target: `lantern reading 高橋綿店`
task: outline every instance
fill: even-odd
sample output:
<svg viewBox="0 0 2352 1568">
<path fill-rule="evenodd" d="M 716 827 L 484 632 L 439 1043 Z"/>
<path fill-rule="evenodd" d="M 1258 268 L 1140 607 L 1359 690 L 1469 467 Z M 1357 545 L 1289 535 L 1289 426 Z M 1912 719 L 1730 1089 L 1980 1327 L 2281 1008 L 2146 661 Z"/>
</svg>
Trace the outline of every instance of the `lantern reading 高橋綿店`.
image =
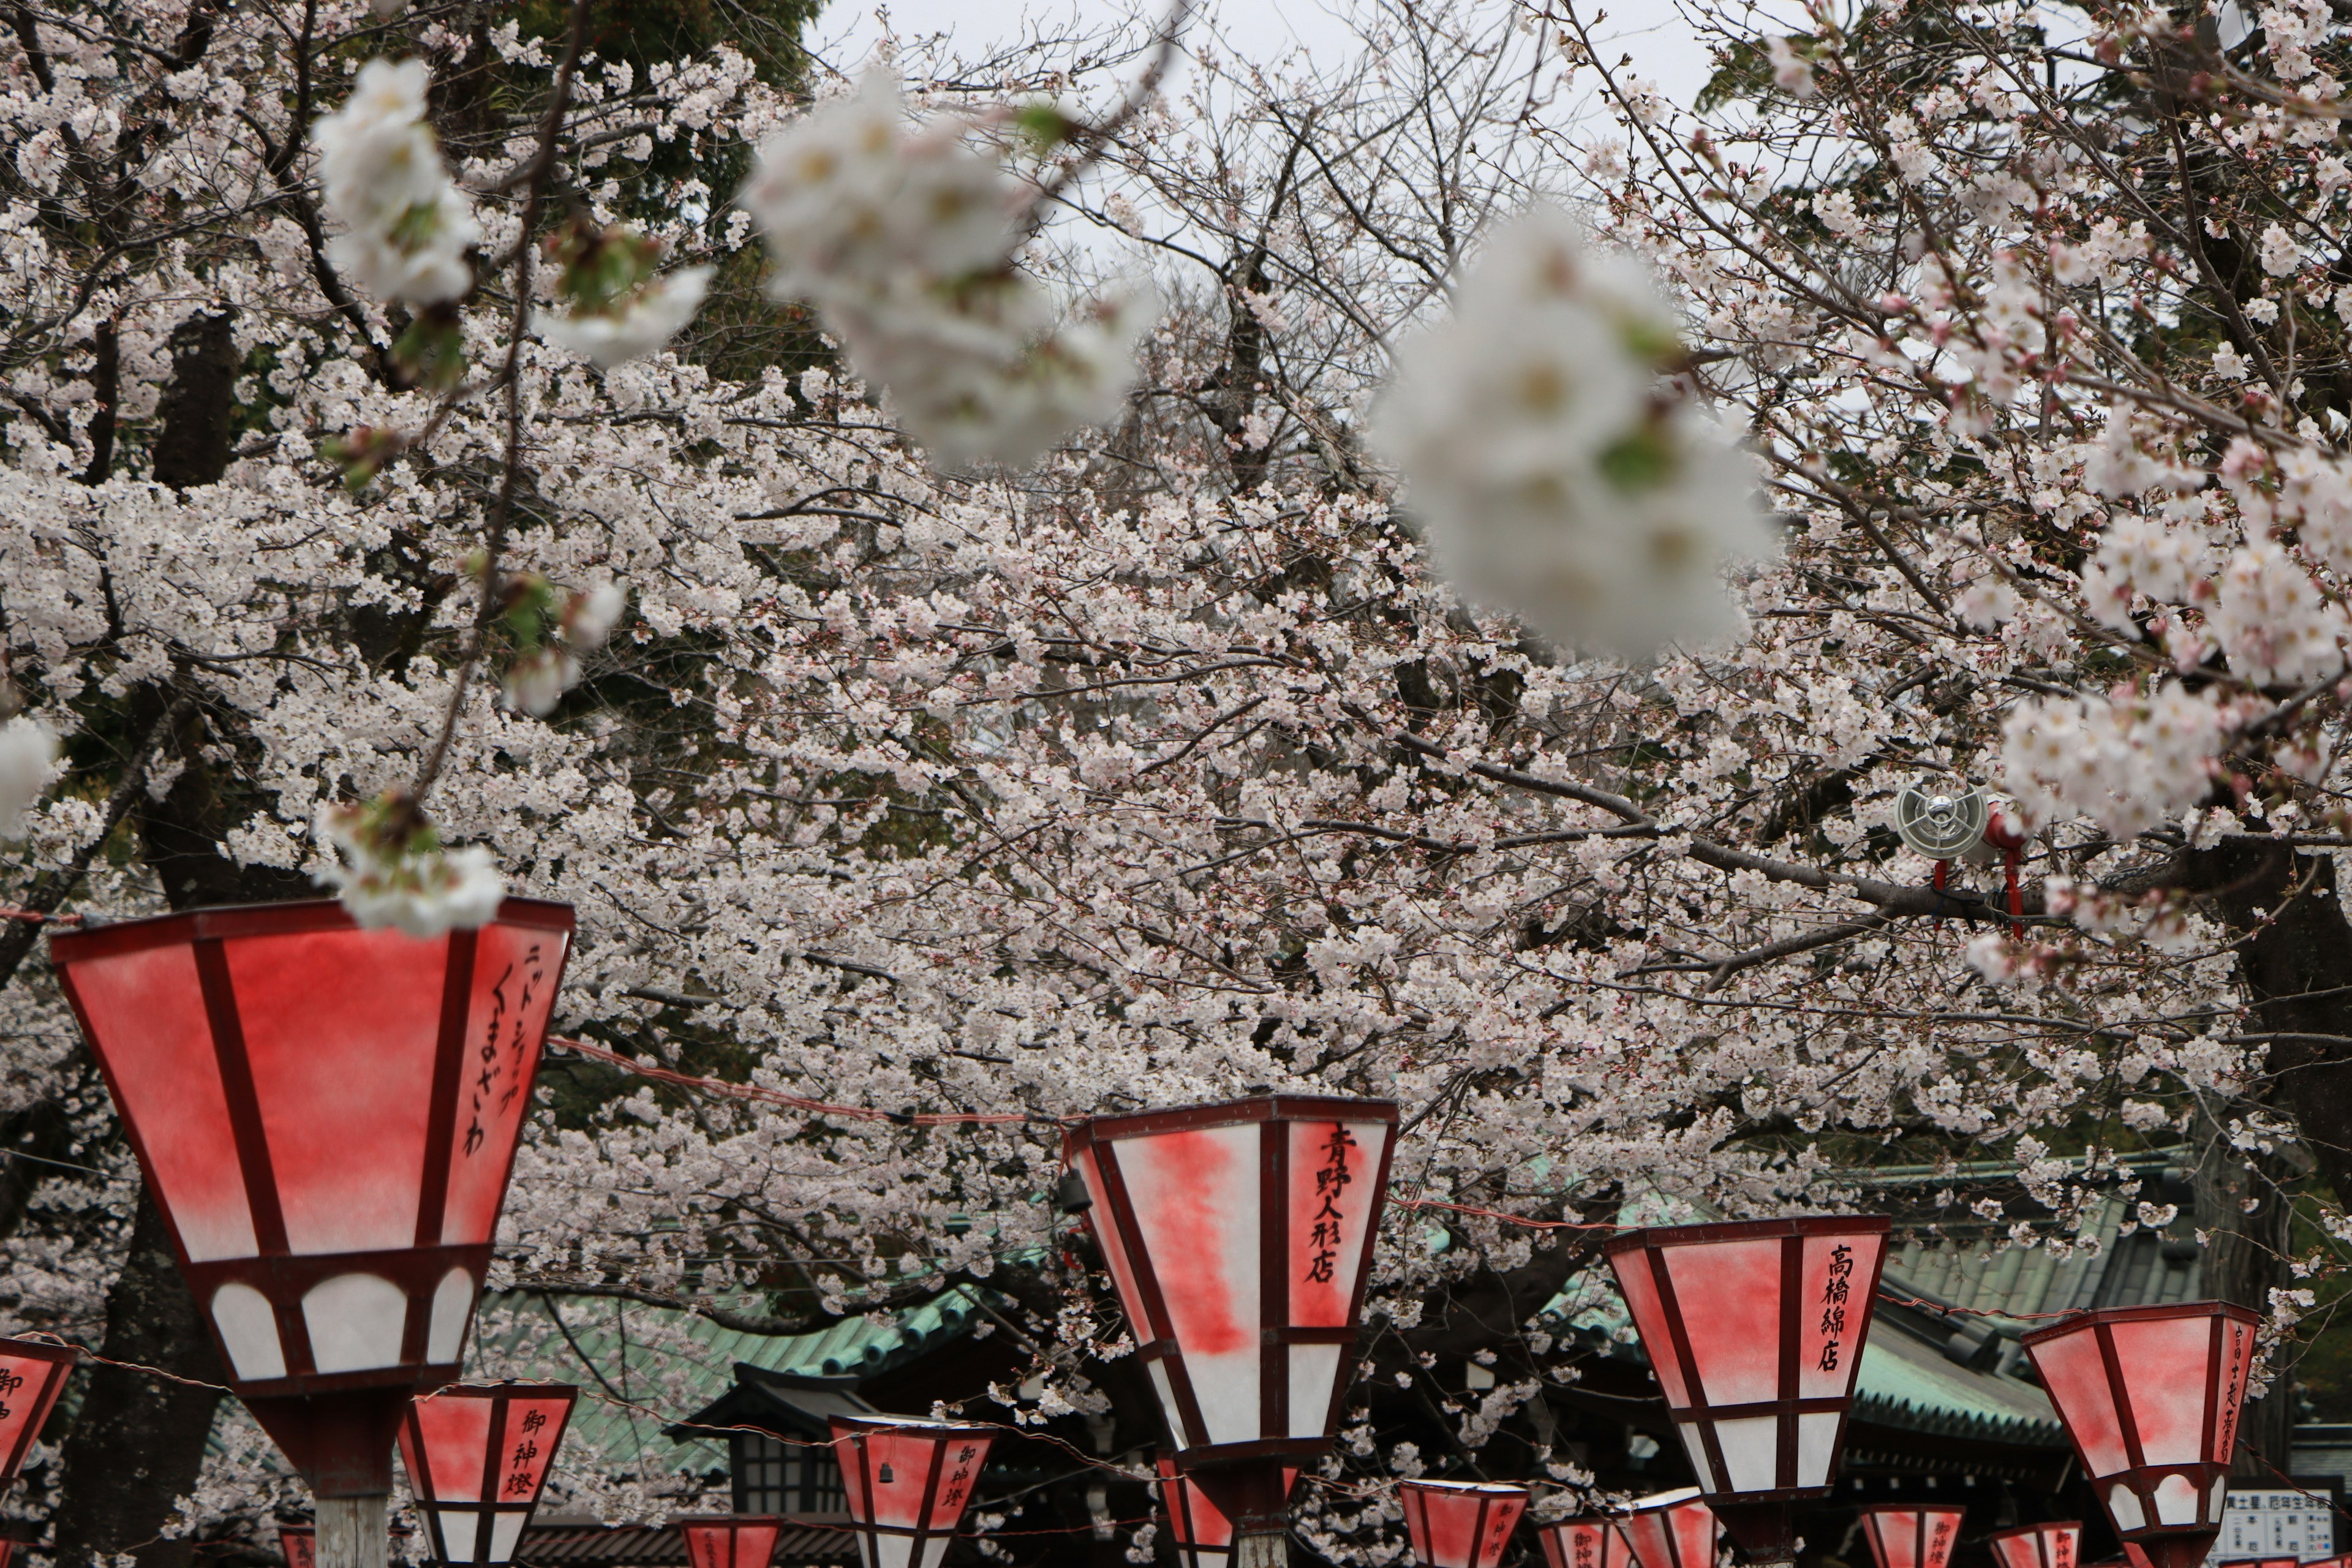
<svg viewBox="0 0 2352 1568">
<path fill-rule="evenodd" d="M 769 1568 L 784 1521 L 779 1517 L 760 1515 L 689 1516 L 677 1521 L 687 1552 L 688 1568 Z"/>
<path fill-rule="evenodd" d="M 1650 1228 L 1623 1234 L 1605 1243 L 1605 1252 L 1705 1496 L 1751 1561 L 1780 1561 L 1793 1557 L 1789 1505 L 1829 1497 L 1891 1222 L 1882 1216 L 1807 1216 L 1765 1221 Z"/>
<path fill-rule="evenodd" d="M 1938 1507 L 1912 1504 L 1884 1504 L 1866 1507 L 1861 1510 L 1861 1521 L 1876 1568 L 1948 1568 L 1966 1513 L 1963 1507 Z"/>
<path fill-rule="evenodd" d="M 1514 1528 L 1527 1508 L 1529 1494 L 1524 1487 L 1497 1483 L 1406 1480 L 1400 1484 L 1399 1497 L 1414 1557 L 1422 1568 L 1496 1568 Z"/>
<path fill-rule="evenodd" d="M 53 935 L 53 964 L 108 1084 L 189 1287 L 239 1396 L 310 1483 L 319 1502 L 320 1558 L 331 1568 L 381 1565 L 394 1433 L 414 1393 L 457 1377 L 573 925 L 568 906 L 510 898 L 489 925 L 422 941 L 391 929 L 362 930 L 334 900 L 191 911 Z"/>
<path fill-rule="evenodd" d="M 1184 1474 L 1171 1455 L 1162 1452 L 1156 1457 L 1160 1492 L 1181 1568 L 1228 1568 L 1232 1558 L 1234 1533 L 1232 1523 L 1200 1487 Z M 1285 1471 L 1285 1493 L 1295 1484 L 1297 1472 L 1292 1468 Z"/>
<path fill-rule="evenodd" d="M 509 1563 L 538 1502 L 578 1393 L 570 1385 L 506 1383 L 482 1385 L 452 1385 L 415 1398 L 399 1428 L 398 1449 L 436 1560 L 449 1568 Z"/>
<path fill-rule="evenodd" d="M 2079 1568 L 2080 1521 L 2068 1521 L 2018 1527 L 1995 1531 L 1986 1540 L 1998 1568 Z"/>
<path fill-rule="evenodd" d="M 1268 1096 L 1220 1104 L 1090 1119 L 1069 1131 L 1064 1153 L 1085 1184 L 1088 1222 L 1100 1246 L 1184 1470 L 1235 1525 L 1238 1568 L 1265 1568 L 1281 1556 L 1288 1525 L 1283 1472 L 1323 1454 L 1331 1441 L 1387 1181 L 1397 1110 L 1393 1102 L 1305 1096 Z"/>
<path fill-rule="evenodd" d="M 0 1491 L 4 1491 L 16 1479 L 31 1447 L 63 1391 L 79 1352 L 72 1346 L 35 1338 L 0 1338 Z"/>
<path fill-rule="evenodd" d="M 1618 1522 L 1630 1548 L 1635 1568 L 1716 1568 L 1722 1524 L 1696 1488 L 1684 1488 L 1636 1500 Z"/>
<path fill-rule="evenodd" d="M 1632 1568 L 1633 1561 L 1630 1545 L 1615 1520 L 1599 1517 L 1579 1517 L 1561 1521 L 1538 1528 L 1538 1534 L 1548 1568 Z"/>
<path fill-rule="evenodd" d="M 2257 1316 L 2245 1308 L 2211 1301 L 2082 1312 L 2023 1337 L 2036 1372 L 2074 1444 L 2085 1473 L 2124 1543 L 2145 1550 L 2155 1568 L 2200 1568 L 2220 1531 L 2226 1500 L 2227 1479 L 2253 1352 Z"/>
<path fill-rule="evenodd" d="M 989 1427 L 879 1416 L 835 1415 L 830 1419 L 833 1446 L 843 1480 L 847 1510 L 859 1536 L 866 1568 L 938 1568 L 972 1498 L 992 1439 Z"/>
</svg>

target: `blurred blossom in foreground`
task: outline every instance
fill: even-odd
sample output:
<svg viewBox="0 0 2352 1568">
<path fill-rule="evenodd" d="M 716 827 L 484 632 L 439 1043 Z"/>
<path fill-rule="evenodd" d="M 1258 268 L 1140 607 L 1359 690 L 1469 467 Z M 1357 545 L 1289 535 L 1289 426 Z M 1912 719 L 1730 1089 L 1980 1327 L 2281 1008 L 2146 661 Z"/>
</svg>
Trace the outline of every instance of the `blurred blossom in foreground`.
<svg viewBox="0 0 2352 1568">
<path fill-rule="evenodd" d="M 1157 300 L 1143 287 L 1087 303 L 1057 327 L 1046 291 L 1011 263 L 1031 194 L 995 160 L 966 146 L 957 125 L 910 132 L 896 84 L 870 75 L 854 96 L 825 103 L 761 146 L 759 166 L 738 199 L 764 234 L 777 269 L 770 288 L 780 300 L 808 300 L 844 342 L 858 372 L 887 389 L 900 424 L 946 468 L 985 459 L 1022 467 L 1075 427 L 1114 418 L 1133 379 L 1133 347 L 1158 315 Z"/>
<path fill-rule="evenodd" d="M 375 59 L 362 68 L 351 97 L 340 110 L 319 119 L 314 129 L 327 209 L 348 230 L 328 241 L 328 258 L 343 276 L 380 299 L 428 307 L 457 300 L 471 288 L 471 272 L 464 254 L 480 237 L 471 208 L 447 177 L 431 130 L 424 122 L 429 72 L 423 61 Z"/>
<path fill-rule="evenodd" d="M 477 847 L 445 850 L 436 833 L 404 793 L 393 790 L 369 803 L 323 807 L 318 818 L 318 836 L 341 855 L 319 879 L 335 889 L 341 903 L 362 928 L 393 927 L 421 940 L 453 931 L 477 929 L 494 919 L 504 895 L 503 882 L 487 848 Z"/>
<path fill-rule="evenodd" d="M 48 729 L 31 718 L 19 715 L 0 727 L 0 839 L 16 841 L 26 837 L 25 815 L 57 775 L 59 743 Z"/>
<path fill-rule="evenodd" d="M 616 626 L 626 605 L 625 590 L 608 581 L 583 592 L 573 592 L 558 604 L 555 587 L 533 574 L 515 577 L 509 606 L 503 619 L 522 650 L 508 669 L 501 683 L 509 708 L 540 718 L 551 713 L 567 690 L 578 683 L 582 671 L 574 653 L 600 647 Z M 544 640 L 551 629 L 561 636 L 562 643 Z"/>
<path fill-rule="evenodd" d="M 601 231 L 575 224 L 555 237 L 549 247 L 563 268 L 558 290 L 572 306 L 564 316 L 538 315 L 534 324 L 541 337 L 605 369 L 659 351 L 692 321 L 704 298 L 713 268 L 708 266 L 685 267 L 657 278 L 653 273 L 664 252 L 659 242 L 624 228 Z"/>
<path fill-rule="evenodd" d="M 1563 643 L 1637 658 L 1669 641 L 1721 635 L 1738 624 L 1721 574 L 1735 560 L 1770 558 L 1778 543 L 1756 500 L 1756 464 L 1688 403 L 1663 395 L 1658 377 L 1680 357 L 1676 318 L 1635 262 L 1586 249 L 1575 221 L 1557 208 L 1538 207 L 1499 229 L 1457 290 L 1454 313 L 1402 345 L 1392 382 L 1376 407 L 1372 434 L 1379 450 L 1400 468 L 1438 568 L 1468 597 L 1517 614 L 1531 627 Z"/>
</svg>

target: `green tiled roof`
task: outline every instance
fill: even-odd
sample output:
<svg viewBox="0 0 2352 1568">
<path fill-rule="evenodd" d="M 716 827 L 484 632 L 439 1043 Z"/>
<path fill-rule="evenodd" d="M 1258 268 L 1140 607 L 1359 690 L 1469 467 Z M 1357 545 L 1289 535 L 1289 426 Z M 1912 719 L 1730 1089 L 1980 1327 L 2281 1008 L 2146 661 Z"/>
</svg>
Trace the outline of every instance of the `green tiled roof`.
<svg viewBox="0 0 2352 1568">
<path fill-rule="evenodd" d="M 1949 1360 L 1939 1349 L 1883 1320 L 1874 1326 L 1858 1374 L 1854 1418 L 1912 1430 L 2036 1447 L 2063 1447 L 2067 1439 L 2046 1395 L 2036 1386 L 2017 1378 L 1968 1369 Z"/>
</svg>

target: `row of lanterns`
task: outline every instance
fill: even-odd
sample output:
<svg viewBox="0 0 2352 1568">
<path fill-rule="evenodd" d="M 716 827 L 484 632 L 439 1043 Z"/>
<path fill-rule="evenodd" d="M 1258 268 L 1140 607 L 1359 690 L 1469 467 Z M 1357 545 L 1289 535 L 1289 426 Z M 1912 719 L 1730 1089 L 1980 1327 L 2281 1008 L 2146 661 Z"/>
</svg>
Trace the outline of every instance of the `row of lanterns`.
<svg viewBox="0 0 2352 1568">
<path fill-rule="evenodd" d="M 510 898 L 486 927 L 430 939 L 357 927 L 332 900 L 203 910 L 52 934 L 52 956 L 236 1392 L 310 1482 L 319 1507 L 318 1568 L 378 1568 L 396 1441 L 442 1562 L 479 1565 L 509 1561 L 543 1484 L 575 1391 L 527 1385 L 455 1387 L 574 924 L 569 906 Z M 1091 1119 L 1072 1128 L 1064 1146 L 1185 1478 L 1233 1531 L 1234 1568 L 1270 1568 L 1285 1560 L 1291 1484 L 1329 1448 L 1346 1391 L 1399 1121 L 1391 1101 L 1273 1094 L 1224 1104 Z M 1709 1510 L 1752 1562 L 1790 1559 L 1791 1507 L 1830 1495 L 1890 1227 L 1883 1216 L 1819 1216 L 1631 1231 L 1604 1248 Z M 2252 1312 L 2211 1302 L 2080 1313 L 2026 1337 L 2026 1346 L 2116 1530 L 2158 1568 L 2198 1568 L 2217 1532 L 2254 1341 Z M 834 1441 L 869 1568 L 938 1568 L 989 1448 L 987 1429 L 941 1422 L 837 1422 Z M 1423 1485 L 1406 1493 L 1418 1544 L 1464 1539 L 1498 1552 L 1526 1494 Z M 12 1474 L 71 1362 L 71 1351 L 19 1339 L 0 1361 L 22 1397 L 0 1397 L 0 1485 Z M 757 1568 L 761 1526 L 745 1524 L 696 1568 Z M 1675 1542 L 1643 1552 L 1638 1512 L 1622 1522 L 1643 1568 L 1697 1568 Z"/>
</svg>

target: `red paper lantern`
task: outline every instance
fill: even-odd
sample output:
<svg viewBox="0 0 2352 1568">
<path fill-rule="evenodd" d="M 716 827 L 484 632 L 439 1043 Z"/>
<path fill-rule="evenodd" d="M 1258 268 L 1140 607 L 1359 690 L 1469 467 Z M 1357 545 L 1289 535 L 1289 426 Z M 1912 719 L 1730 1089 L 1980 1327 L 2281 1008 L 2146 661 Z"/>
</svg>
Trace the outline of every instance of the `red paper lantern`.
<svg viewBox="0 0 2352 1568">
<path fill-rule="evenodd" d="M 240 1396 L 321 1498 L 379 1497 L 390 1489 L 392 1436 L 414 1392 L 457 1377 L 574 921 L 568 906 L 510 898 L 490 925 L 424 942 L 390 929 L 361 930 L 333 900 L 201 910 L 53 935 L 54 966 L 108 1083 L 187 1281 Z"/>
<path fill-rule="evenodd" d="M 2145 1550 L 2157 1568 L 2200 1568 L 2220 1531 L 2258 1321 L 2250 1310 L 2218 1301 L 2086 1311 L 2025 1336 L 2023 1343 L 2120 1538 Z"/>
<path fill-rule="evenodd" d="M 1966 1513 L 1963 1507 L 1925 1507 L 1905 1503 L 1866 1506 L 1862 1511 L 1862 1523 L 1877 1568 L 1948 1568 Z"/>
<path fill-rule="evenodd" d="M 1401 1483 L 1399 1495 L 1414 1556 L 1423 1568 L 1496 1568 L 1517 1522 L 1527 1508 L 1529 1494 L 1524 1487 L 1496 1483 L 1409 1480 Z"/>
<path fill-rule="evenodd" d="M 1987 1541 L 1999 1568 L 2078 1568 L 2081 1522 L 2069 1521 L 2019 1527 L 1995 1531 Z"/>
<path fill-rule="evenodd" d="M 859 1535 L 866 1568 L 938 1568 L 972 1498 L 992 1439 L 991 1429 L 972 1425 L 837 1415 L 830 1418 L 833 1444 L 844 1481 L 847 1510 Z"/>
<path fill-rule="evenodd" d="M 1088 1120 L 1068 1133 L 1064 1152 L 1087 1186 L 1088 1214 L 1186 1473 L 1205 1489 L 1244 1537 L 1280 1535 L 1287 1529 L 1284 1471 L 1324 1453 L 1334 1432 L 1387 1181 L 1397 1110 L 1392 1102 L 1323 1097 L 1270 1096 L 1212 1105 Z"/>
<path fill-rule="evenodd" d="M 1234 1533 L 1232 1522 L 1192 1479 L 1183 1473 L 1172 1456 L 1163 1452 L 1157 1456 L 1160 1492 L 1168 1515 L 1171 1535 L 1182 1568 L 1226 1568 L 1232 1556 Z M 1294 1487 L 1298 1471 L 1285 1469 L 1286 1494 Z"/>
<path fill-rule="evenodd" d="M 2290 1556 L 2260 1557 L 2228 1560 L 2220 1564 L 2218 1568 L 2326 1568 L 2339 1559 L 2321 1559 L 2305 1565 L 2299 1557 Z"/>
<path fill-rule="evenodd" d="M 1704 1494 L 1752 1559 L 1782 1561 L 1794 1555 L 1788 1505 L 1830 1496 L 1891 1222 L 1883 1216 L 1810 1216 L 1753 1222 L 1644 1229 L 1615 1237 L 1604 1247 Z"/>
<path fill-rule="evenodd" d="M 450 1566 L 509 1563 L 542 1491 L 579 1391 L 569 1385 L 505 1383 L 487 1385 L 453 1385 L 415 1399 L 399 1429 L 399 1452 L 436 1560 Z"/>
<path fill-rule="evenodd" d="M 34 1338 L 0 1338 L 0 1491 L 15 1480 L 30 1448 L 64 1389 L 68 1376 L 79 1356 L 76 1347 Z"/>
<path fill-rule="evenodd" d="M 1715 1511 L 1702 1498 L 1697 1488 L 1685 1488 L 1638 1499 L 1620 1523 L 1632 1552 L 1635 1568 L 1717 1568 L 1722 1525 Z"/>
<path fill-rule="evenodd" d="M 780 1517 L 755 1515 L 684 1517 L 677 1521 L 686 1545 L 689 1568 L 769 1568 L 784 1521 Z"/>
<path fill-rule="evenodd" d="M 1616 1520 L 1588 1517 L 1564 1520 L 1538 1529 L 1538 1539 L 1549 1568 L 1634 1568 L 1631 1548 Z"/>
</svg>

